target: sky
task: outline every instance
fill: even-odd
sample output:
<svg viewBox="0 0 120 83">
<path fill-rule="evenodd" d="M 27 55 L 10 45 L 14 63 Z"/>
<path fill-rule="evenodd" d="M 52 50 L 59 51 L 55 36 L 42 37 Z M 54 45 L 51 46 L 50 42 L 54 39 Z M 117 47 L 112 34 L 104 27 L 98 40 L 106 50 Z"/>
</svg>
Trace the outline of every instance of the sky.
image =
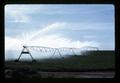
<svg viewBox="0 0 120 83">
<path fill-rule="evenodd" d="M 10 58 L 14 58 L 18 57 L 22 49 L 23 44 L 24 45 L 31 46 L 41 46 L 57 48 L 62 47 L 69 47 L 80 48 L 88 46 L 92 46 L 97 47 L 101 50 L 114 50 L 115 46 L 115 12 L 114 5 L 110 4 L 34 4 L 36 5 L 31 4 L 27 5 L 23 4 L 15 4 L 13 5 L 5 5 L 5 59 Z M 43 57 L 45 56 L 40 56 Z"/>
</svg>

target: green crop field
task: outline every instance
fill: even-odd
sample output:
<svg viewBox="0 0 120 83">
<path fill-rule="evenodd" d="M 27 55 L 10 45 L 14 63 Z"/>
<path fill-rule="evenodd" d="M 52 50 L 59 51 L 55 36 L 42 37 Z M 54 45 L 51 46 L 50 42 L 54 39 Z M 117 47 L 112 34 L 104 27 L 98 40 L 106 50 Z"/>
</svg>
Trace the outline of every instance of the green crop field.
<svg viewBox="0 0 120 83">
<path fill-rule="evenodd" d="M 115 69 L 115 56 L 114 51 L 112 51 L 108 50 L 104 51 L 100 50 L 102 51 L 95 51 L 87 52 L 87 54 L 83 54 L 83 56 L 81 55 L 76 56 L 72 56 L 64 58 L 45 59 L 41 60 L 35 60 L 38 62 L 24 61 L 15 62 L 13 61 L 5 61 L 5 68 L 23 68 L 38 69 L 108 69 L 110 68 Z"/>
</svg>

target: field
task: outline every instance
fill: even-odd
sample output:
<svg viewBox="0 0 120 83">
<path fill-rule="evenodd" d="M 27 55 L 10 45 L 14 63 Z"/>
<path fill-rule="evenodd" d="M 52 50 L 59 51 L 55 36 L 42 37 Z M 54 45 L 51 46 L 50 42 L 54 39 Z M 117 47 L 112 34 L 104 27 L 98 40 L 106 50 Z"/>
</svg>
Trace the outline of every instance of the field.
<svg viewBox="0 0 120 83">
<path fill-rule="evenodd" d="M 100 50 L 102 51 L 90 51 L 78 56 L 73 55 L 69 57 L 56 59 L 51 59 L 35 60 L 38 62 L 24 61 L 15 62 L 13 61 L 6 61 L 5 64 L 5 74 L 6 78 L 35 78 L 33 77 L 38 78 L 98 78 L 110 78 L 114 77 L 115 61 L 115 56 L 114 51 L 106 50 L 107 51 Z"/>
</svg>

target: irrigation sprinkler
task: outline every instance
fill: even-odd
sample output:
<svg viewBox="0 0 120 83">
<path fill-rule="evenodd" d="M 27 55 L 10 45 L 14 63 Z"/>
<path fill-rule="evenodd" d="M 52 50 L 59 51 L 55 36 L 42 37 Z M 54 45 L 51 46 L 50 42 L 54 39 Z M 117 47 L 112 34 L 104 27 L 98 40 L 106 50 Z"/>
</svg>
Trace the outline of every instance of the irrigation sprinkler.
<svg viewBox="0 0 120 83">
<path fill-rule="evenodd" d="M 15 60 L 15 62 L 18 62 L 23 54 L 26 54 L 30 56 L 32 60 L 32 62 L 36 62 L 37 61 L 33 58 L 32 54 L 29 49 L 33 50 L 38 49 L 39 49 L 38 52 L 43 53 L 43 52 L 46 53 L 52 54 L 51 55 L 52 58 L 56 53 L 58 53 L 60 57 L 65 58 L 63 56 L 63 52 L 69 51 L 68 52 L 70 53 L 71 51 L 73 55 L 76 56 L 77 56 L 77 53 L 75 53 L 75 50 L 80 50 L 81 52 L 81 48 L 67 48 L 69 47 L 55 48 L 48 47 L 38 46 L 23 46 L 23 48 L 18 58 L 18 59 Z M 86 48 L 88 49 L 84 50 L 84 51 L 88 51 L 86 50 L 89 49 L 93 49 L 97 51 L 100 50 L 96 47 L 87 46 Z M 84 48 L 85 48 L 85 47 L 84 46 Z M 68 55 L 69 55 L 69 54 L 68 53 Z"/>
</svg>

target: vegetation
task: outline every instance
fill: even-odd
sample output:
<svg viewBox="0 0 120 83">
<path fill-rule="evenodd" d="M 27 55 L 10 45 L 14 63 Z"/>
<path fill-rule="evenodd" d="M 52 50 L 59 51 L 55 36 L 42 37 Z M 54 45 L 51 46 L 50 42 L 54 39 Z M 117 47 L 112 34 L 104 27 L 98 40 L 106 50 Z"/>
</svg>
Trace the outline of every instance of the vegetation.
<svg viewBox="0 0 120 83">
<path fill-rule="evenodd" d="M 39 69 L 37 70 L 41 69 L 45 70 L 43 69 L 107 69 L 111 68 L 114 69 L 115 67 L 115 58 L 114 51 L 109 51 L 111 50 L 107 51 L 107 50 L 105 51 L 90 51 L 78 56 L 72 56 L 64 58 L 48 59 L 41 60 L 37 60 L 37 62 L 25 61 L 13 62 L 15 61 L 6 61 L 5 64 L 5 68 L 29 68 L 34 70 Z"/>
</svg>

